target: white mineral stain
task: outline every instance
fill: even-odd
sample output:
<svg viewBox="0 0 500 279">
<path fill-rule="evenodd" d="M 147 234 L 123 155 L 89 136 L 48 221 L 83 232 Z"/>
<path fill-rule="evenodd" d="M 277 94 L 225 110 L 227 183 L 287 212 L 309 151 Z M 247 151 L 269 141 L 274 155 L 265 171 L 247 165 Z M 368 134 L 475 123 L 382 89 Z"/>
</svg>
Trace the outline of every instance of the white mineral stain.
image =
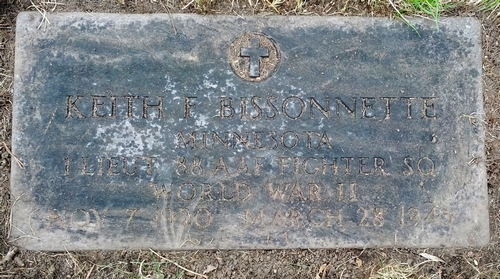
<svg viewBox="0 0 500 279">
<path fill-rule="evenodd" d="M 198 62 L 199 60 L 198 56 L 195 54 L 183 52 L 176 52 L 172 54 L 172 57 L 177 58 L 179 58 L 187 61 Z"/>
<path fill-rule="evenodd" d="M 156 148 L 161 148 L 163 144 L 162 145 L 161 134 L 161 126 L 157 124 L 150 124 L 149 127 L 150 127 L 143 136 L 143 140 L 146 144 L 145 145 L 146 148 L 150 150 Z"/>
<path fill-rule="evenodd" d="M 226 79 L 226 86 L 229 88 L 233 88 L 231 89 L 236 90 L 236 86 L 232 82 L 230 79 Z"/>
<path fill-rule="evenodd" d="M 324 119 L 325 118 L 321 118 L 318 126 L 319 129 L 323 129 L 324 125 L 323 121 Z"/>
<path fill-rule="evenodd" d="M 282 121 L 279 129 L 281 130 L 285 130 L 287 126 L 287 124 L 288 124 L 286 120 L 283 119 Z"/>
<path fill-rule="evenodd" d="M 195 124 L 196 125 L 199 127 L 205 127 L 208 123 L 208 116 L 204 114 L 198 114 L 200 115 L 196 115 L 196 119 Z"/>
<path fill-rule="evenodd" d="M 216 83 L 212 83 L 210 80 L 206 79 L 204 80 L 203 81 L 203 86 L 206 88 L 215 88 L 213 89 L 217 88 L 217 84 Z M 208 78 L 206 75 L 205 78 Z"/>
<path fill-rule="evenodd" d="M 176 83 L 172 81 L 170 76 L 166 75 L 165 74 L 166 83 L 165 88 L 164 86 L 165 91 L 170 91 L 174 96 L 177 92 L 177 90 L 175 90 L 176 84 Z"/>
<path fill-rule="evenodd" d="M 142 156 L 148 153 L 148 151 L 163 148 L 161 126 L 157 124 L 149 123 L 146 129 L 134 126 L 130 121 L 124 121 L 119 123 L 108 125 L 99 125 L 96 130 L 96 134 L 94 138 L 95 140 L 104 139 L 105 144 L 102 151 L 112 154 L 116 154 L 116 156 L 125 156 L 129 157 L 136 156 Z"/>
</svg>

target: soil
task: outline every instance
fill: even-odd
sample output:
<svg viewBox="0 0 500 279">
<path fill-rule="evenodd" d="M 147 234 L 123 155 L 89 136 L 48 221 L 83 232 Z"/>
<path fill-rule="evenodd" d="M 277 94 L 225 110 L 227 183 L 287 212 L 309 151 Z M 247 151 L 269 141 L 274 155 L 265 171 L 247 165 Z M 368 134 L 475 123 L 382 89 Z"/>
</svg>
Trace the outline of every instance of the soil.
<svg viewBox="0 0 500 279">
<path fill-rule="evenodd" d="M 0 226 L 0 278 L 204 278 L 193 273 L 205 274 L 208 278 L 500 278 L 500 109 L 500 14 L 500 7 L 496 11 L 480 12 L 477 7 L 463 3 L 444 13 L 443 16 L 476 16 L 482 23 L 483 33 L 483 88 L 486 115 L 482 116 L 486 123 L 489 206 L 491 234 L 490 244 L 480 248 L 440 249 L 362 249 L 297 250 L 210 251 L 157 252 L 146 250 L 100 251 L 53 253 L 29 251 L 18 249 L 7 242 L 10 211 L 12 201 L 9 194 L 10 156 L 8 150 L 11 140 L 11 109 L 14 57 L 15 20 L 18 12 L 38 9 L 50 12 L 62 12 L 165 13 L 198 13 L 242 15 L 263 14 L 345 15 L 356 16 L 376 16 L 395 17 L 391 3 L 397 5 L 401 2 L 379 2 L 375 0 L 313 0 L 305 2 L 301 0 L 286 0 L 282 3 L 253 0 L 194 0 L 190 2 L 179 0 L 69 0 L 0 0 L 0 142 Z"/>
</svg>

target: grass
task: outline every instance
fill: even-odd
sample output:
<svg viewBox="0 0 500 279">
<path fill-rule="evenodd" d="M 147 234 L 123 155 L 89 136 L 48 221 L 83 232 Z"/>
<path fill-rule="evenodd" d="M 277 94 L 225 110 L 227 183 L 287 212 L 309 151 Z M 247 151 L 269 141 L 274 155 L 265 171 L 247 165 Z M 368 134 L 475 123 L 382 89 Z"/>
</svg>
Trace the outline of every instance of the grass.
<svg viewBox="0 0 500 279">
<path fill-rule="evenodd" d="M 435 23 L 437 30 L 439 30 L 439 20 L 441 13 L 449 10 L 457 6 L 461 2 L 453 2 L 449 0 L 403 0 L 395 2 L 391 0 L 387 0 L 391 6 L 395 11 L 396 15 L 400 18 L 418 34 L 419 33 L 416 27 L 406 16 L 415 16 L 427 18 L 433 20 Z M 492 1 L 500 1 L 498 0 L 489 0 Z"/>
<path fill-rule="evenodd" d="M 426 18 L 435 21 L 436 29 L 439 30 L 439 19 L 442 13 L 446 12 L 461 5 L 465 5 L 465 2 L 458 0 L 401 0 L 397 1 L 387 0 L 390 5 L 394 10 L 397 17 L 401 18 L 405 23 L 418 33 L 416 26 L 406 17 L 409 16 L 414 16 Z M 477 11 L 482 12 L 492 11 L 492 13 L 500 9 L 500 0 L 476 0 L 478 1 L 471 0 L 468 4 L 474 6 Z M 377 1 L 378 0 L 372 1 L 372 5 L 374 5 Z M 497 16 L 500 16 L 500 11 L 499 11 Z"/>
<path fill-rule="evenodd" d="M 161 268 L 161 262 L 157 261 L 157 260 L 154 256 L 152 262 L 148 263 L 145 263 L 145 261 L 142 261 L 139 266 L 139 275 L 140 279 L 151 278 L 162 279 L 166 278 Z M 180 270 L 182 271 L 178 274 L 183 274 L 183 270 Z M 144 273 L 148 274 L 149 275 L 144 275 Z"/>
<path fill-rule="evenodd" d="M 405 12 L 413 14 L 426 16 L 431 18 L 435 22 L 437 30 L 439 28 L 439 18 L 441 13 L 450 9 L 457 5 L 453 3 L 448 1 L 436 0 L 407 0 L 406 4 L 404 8 L 406 8 Z"/>
<path fill-rule="evenodd" d="M 421 278 L 432 279 L 437 278 L 441 278 L 441 272 L 438 268 L 438 271 L 434 273 L 428 274 L 421 274 L 423 266 L 430 263 L 441 264 L 446 263 L 440 258 L 430 254 L 424 252 L 418 255 L 426 259 L 426 260 L 413 264 L 414 265 L 391 259 L 388 263 L 382 261 L 379 269 L 373 269 L 370 275 L 369 279 L 392 279 Z"/>
<path fill-rule="evenodd" d="M 480 1 L 475 1 L 471 3 L 477 6 L 479 11 L 491 11 L 493 12 L 499 10 L 499 9 L 500 5 L 500 0 L 478 0 Z M 499 11 L 499 15 L 500 15 L 500 11 Z"/>
<path fill-rule="evenodd" d="M 283 4 L 286 1 L 282 0 L 276 0 L 268 1 L 270 0 L 265 0 L 270 8 L 274 10 L 275 12 L 279 14 L 279 9 L 278 11 L 279 6 Z"/>
<path fill-rule="evenodd" d="M 403 279 L 410 278 L 416 275 L 416 269 L 412 266 L 406 263 L 403 263 L 396 261 L 390 262 L 386 264 L 382 263 L 382 267 L 376 271 L 376 273 L 371 275 L 369 279 Z"/>
<path fill-rule="evenodd" d="M 184 273 L 184 270 L 182 270 L 176 275 L 175 279 L 179 279 L 183 277 Z"/>
<path fill-rule="evenodd" d="M 296 0 L 296 4 L 294 10 L 296 13 L 300 13 L 304 11 L 305 11 L 306 0 Z"/>
</svg>

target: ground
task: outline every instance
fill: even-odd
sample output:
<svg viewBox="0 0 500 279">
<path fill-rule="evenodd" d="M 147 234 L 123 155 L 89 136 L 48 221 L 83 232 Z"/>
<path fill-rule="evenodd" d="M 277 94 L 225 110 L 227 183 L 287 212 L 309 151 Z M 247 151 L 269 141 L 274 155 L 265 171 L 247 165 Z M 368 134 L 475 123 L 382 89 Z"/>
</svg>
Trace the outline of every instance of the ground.
<svg viewBox="0 0 500 279">
<path fill-rule="evenodd" d="M 385 0 L 261 0 L 136 0 L 5 0 L 0 0 L 0 260 L 0 278 L 316 278 L 500 278 L 500 111 L 500 9 L 498 0 L 471 2 L 458 1 L 452 2 L 410 0 L 408 2 Z M 50 253 L 29 251 L 18 249 L 8 243 L 10 209 L 12 202 L 9 192 L 11 125 L 11 104 L 14 58 L 15 19 L 20 11 L 56 12 L 69 11 L 129 13 L 168 13 L 230 14 L 234 15 L 273 14 L 314 16 L 318 15 L 383 16 L 402 20 L 399 15 L 434 16 L 426 13 L 422 9 L 435 4 L 443 11 L 441 16 L 472 16 L 481 20 L 483 36 L 483 88 L 486 115 L 479 116 L 486 124 L 489 206 L 491 234 L 490 244 L 480 248 L 440 249 L 363 249 L 207 251 L 161 252 L 146 250 L 139 250 Z M 428 5 L 419 10 L 412 3 Z"/>
</svg>

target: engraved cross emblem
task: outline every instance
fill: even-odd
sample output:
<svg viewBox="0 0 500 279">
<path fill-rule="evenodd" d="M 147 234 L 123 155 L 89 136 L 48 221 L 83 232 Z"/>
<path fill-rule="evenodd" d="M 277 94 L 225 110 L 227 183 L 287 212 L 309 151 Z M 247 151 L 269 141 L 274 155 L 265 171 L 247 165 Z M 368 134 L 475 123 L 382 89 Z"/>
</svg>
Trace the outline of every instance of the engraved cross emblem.
<svg viewBox="0 0 500 279">
<path fill-rule="evenodd" d="M 249 62 L 249 77 L 255 78 L 260 76 L 260 57 L 269 57 L 269 52 L 268 48 L 260 47 L 260 43 L 258 38 L 252 38 L 251 41 L 250 47 L 240 49 L 240 57 L 249 57 L 250 61 Z"/>
<path fill-rule="evenodd" d="M 269 37 L 263 33 L 251 32 L 247 32 L 236 38 L 230 45 L 228 53 L 228 61 L 234 73 L 243 80 L 254 82 L 262 82 L 276 72 L 280 61 L 280 52 L 276 43 Z"/>
</svg>

